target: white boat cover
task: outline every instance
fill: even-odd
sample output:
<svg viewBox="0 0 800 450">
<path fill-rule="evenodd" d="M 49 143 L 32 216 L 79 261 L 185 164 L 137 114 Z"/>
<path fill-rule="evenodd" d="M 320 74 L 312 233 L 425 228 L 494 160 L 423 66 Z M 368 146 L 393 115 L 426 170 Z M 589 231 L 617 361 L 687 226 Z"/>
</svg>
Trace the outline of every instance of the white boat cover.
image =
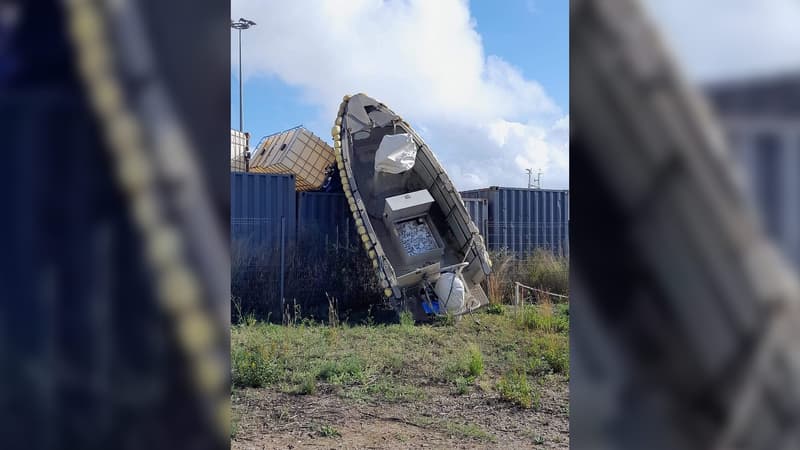
<svg viewBox="0 0 800 450">
<path fill-rule="evenodd" d="M 414 142 L 410 134 L 402 133 L 403 134 L 389 135 L 384 136 L 375 155 L 374 170 L 377 172 L 381 172 L 393 174 L 399 174 L 411 169 L 415 163 L 417 152 L 417 146 Z"/>
</svg>

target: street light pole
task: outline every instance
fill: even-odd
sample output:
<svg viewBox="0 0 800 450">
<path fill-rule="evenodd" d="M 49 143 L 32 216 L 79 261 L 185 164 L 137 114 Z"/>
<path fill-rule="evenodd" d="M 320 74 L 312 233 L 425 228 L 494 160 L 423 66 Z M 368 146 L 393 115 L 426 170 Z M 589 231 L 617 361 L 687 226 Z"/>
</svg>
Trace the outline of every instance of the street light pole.
<svg viewBox="0 0 800 450">
<path fill-rule="evenodd" d="M 239 61 L 239 100 L 239 117 L 240 115 L 239 131 L 243 133 L 243 93 L 242 70 L 242 55 L 241 38 L 242 30 L 240 27 L 238 30 L 238 39 Z"/>
<path fill-rule="evenodd" d="M 241 40 L 242 30 L 246 30 L 255 25 L 255 22 L 241 17 L 237 22 L 231 21 L 231 28 L 238 30 L 239 70 L 239 113 L 240 118 L 239 131 L 243 133 L 243 92 L 242 69 L 242 47 Z"/>
<path fill-rule="evenodd" d="M 243 133 L 243 91 L 242 68 L 242 44 L 241 42 L 242 30 L 246 30 L 257 24 L 253 21 L 239 17 L 239 20 L 235 22 L 231 20 L 231 28 L 238 30 L 239 71 L 239 131 Z M 246 145 L 244 157 L 245 161 L 245 171 L 249 172 L 249 142 L 246 141 Z"/>
</svg>

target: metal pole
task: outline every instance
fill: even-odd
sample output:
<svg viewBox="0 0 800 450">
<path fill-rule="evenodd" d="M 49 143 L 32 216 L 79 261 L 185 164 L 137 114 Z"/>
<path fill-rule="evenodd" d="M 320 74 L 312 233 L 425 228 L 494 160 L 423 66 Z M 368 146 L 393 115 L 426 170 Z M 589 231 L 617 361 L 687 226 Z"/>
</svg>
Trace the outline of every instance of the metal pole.
<svg viewBox="0 0 800 450">
<path fill-rule="evenodd" d="M 241 39 L 242 29 L 238 29 L 238 34 L 239 56 L 239 110 L 240 120 L 239 131 L 243 133 L 243 98 L 242 91 L 243 93 L 242 80 L 242 50 Z"/>
</svg>

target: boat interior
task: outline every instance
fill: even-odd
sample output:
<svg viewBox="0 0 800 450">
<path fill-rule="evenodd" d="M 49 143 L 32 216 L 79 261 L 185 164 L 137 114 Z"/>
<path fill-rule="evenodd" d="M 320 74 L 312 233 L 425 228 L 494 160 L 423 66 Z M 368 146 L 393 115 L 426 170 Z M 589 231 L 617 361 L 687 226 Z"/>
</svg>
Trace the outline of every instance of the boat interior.
<svg viewBox="0 0 800 450">
<path fill-rule="evenodd" d="M 367 97 L 356 96 L 351 99 L 343 124 L 350 132 L 348 157 L 356 184 L 355 188 L 360 194 L 368 214 L 371 225 L 402 287 L 418 284 L 424 273 L 433 278 L 437 277 L 440 268 L 466 262 L 470 264 L 461 272 L 470 290 L 484 279 L 488 269 L 472 245 L 471 220 L 463 208 L 456 207 L 460 198 L 430 150 L 402 120 L 382 105 L 378 106 Z M 440 238 L 443 250 L 435 260 L 426 260 L 423 265 L 418 262 L 409 264 L 401 246 L 392 244 L 392 223 L 383 217 L 387 198 L 425 189 L 435 199 L 428 211 L 428 221 Z M 416 161 L 411 169 L 399 174 L 376 172 L 374 168 L 376 153 L 384 136 L 400 133 L 410 133 L 417 145 Z"/>
</svg>

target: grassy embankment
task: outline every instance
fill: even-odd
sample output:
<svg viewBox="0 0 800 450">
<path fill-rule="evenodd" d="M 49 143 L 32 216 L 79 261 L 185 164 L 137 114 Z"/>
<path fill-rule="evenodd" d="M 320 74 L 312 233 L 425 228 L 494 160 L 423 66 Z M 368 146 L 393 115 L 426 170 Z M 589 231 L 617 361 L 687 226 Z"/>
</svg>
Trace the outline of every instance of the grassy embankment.
<svg viewBox="0 0 800 450">
<path fill-rule="evenodd" d="M 493 305 L 483 312 L 466 316 L 455 324 L 451 320 L 431 325 L 414 325 L 406 315 L 398 324 L 383 325 L 367 324 L 354 326 L 343 324 L 332 326 L 306 321 L 292 327 L 251 321 L 232 327 L 232 371 L 234 391 L 244 388 L 264 388 L 297 395 L 308 395 L 324 392 L 355 401 L 378 402 L 424 402 L 432 390 L 448 389 L 453 396 L 477 394 L 496 398 L 523 408 L 538 408 L 540 387 L 568 380 L 569 366 L 568 336 L 569 318 L 568 305 L 545 302 L 518 310 L 502 305 Z M 476 438 L 491 438 L 480 429 L 453 429 L 449 431 Z M 442 423 L 440 427 L 458 428 L 457 424 Z"/>
</svg>

